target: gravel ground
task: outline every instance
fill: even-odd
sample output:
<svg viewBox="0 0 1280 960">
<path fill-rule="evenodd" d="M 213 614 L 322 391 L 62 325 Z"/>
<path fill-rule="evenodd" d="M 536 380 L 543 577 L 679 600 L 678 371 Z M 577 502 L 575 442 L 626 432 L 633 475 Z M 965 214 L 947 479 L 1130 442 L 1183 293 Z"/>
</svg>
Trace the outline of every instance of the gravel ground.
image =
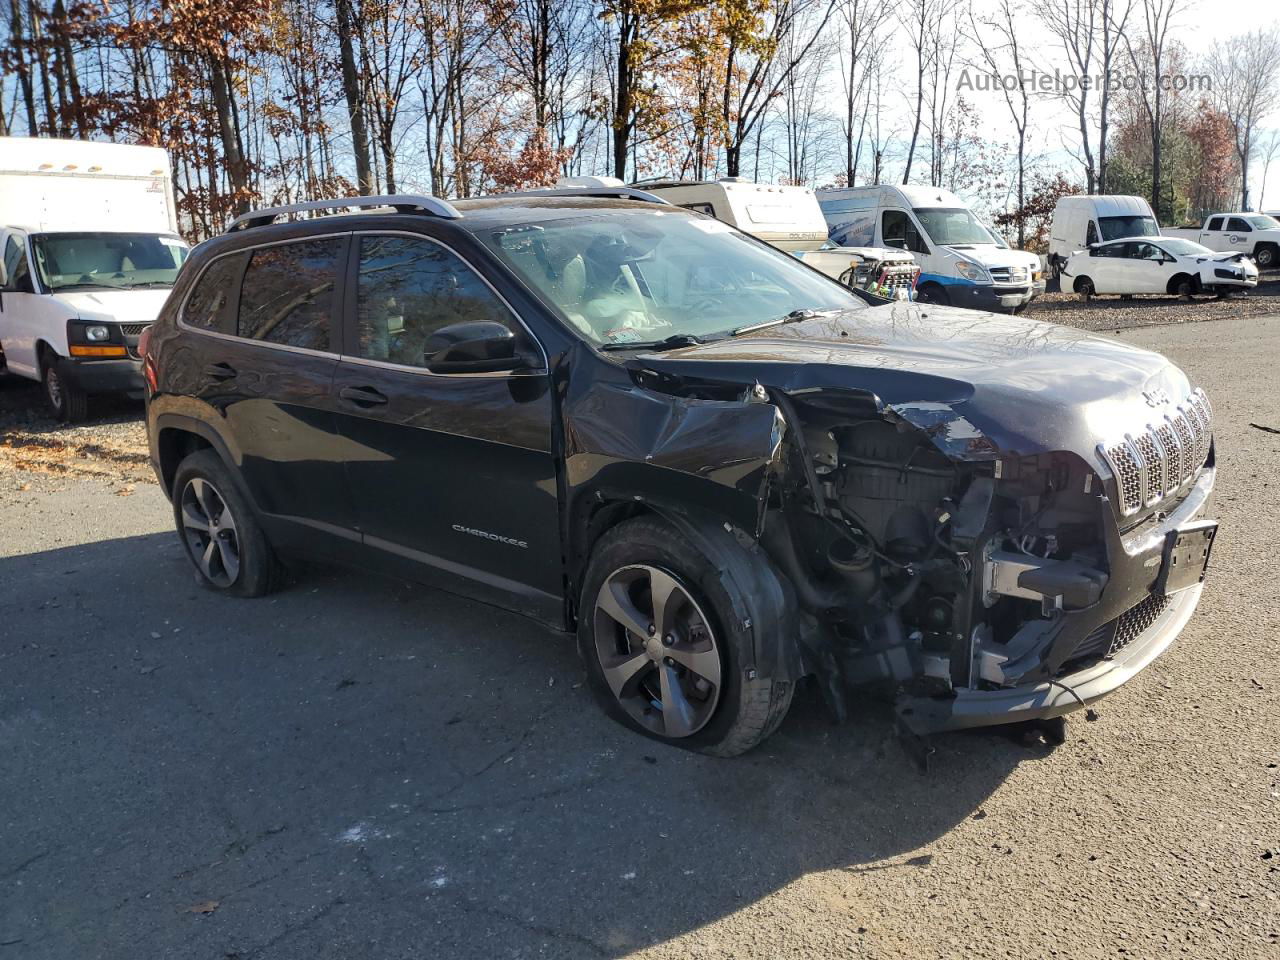
<svg viewBox="0 0 1280 960">
<path fill-rule="evenodd" d="M 794 958 L 1271 958 L 1280 952 L 1280 665 L 1274 646 L 1280 627 L 1280 436 L 1250 425 L 1280 428 L 1274 364 L 1280 353 L 1280 316 L 1134 330 L 1124 338 L 1166 352 L 1206 388 L 1215 403 L 1221 531 L 1203 604 L 1180 640 L 1148 670 L 1099 706 L 1097 723 L 1072 718 L 1063 747 L 1025 747 L 993 732 L 940 737 L 934 771 L 922 776 L 902 752 L 881 709 L 866 704 L 846 726 L 829 727 L 813 695 L 803 693 L 778 735 L 749 756 L 726 762 L 659 747 L 603 719 L 586 693 L 571 643 L 517 617 L 426 589 L 344 573 L 311 572 L 271 599 L 236 602 L 196 589 L 155 484 L 118 498 L 119 481 L 36 464 L 0 479 L 0 958 L 208 958 L 212 960 L 550 957 L 739 960 Z"/>
<path fill-rule="evenodd" d="M 1135 327 L 1271 315 L 1280 312 L 1280 274 L 1269 273 L 1254 291 L 1245 296 L 1218 300 L 1213 297 L 1199 297 L 1191 302 L 1168 296 L 1138 296 L 1127 302 L 1116 296 L 1097 297 L 1087 305 L 1074 293 L 1051 292 L 1032 302 L 1026 314 L 1033 318 L 1101 332 L 1114 332 Z"/>
</svg>

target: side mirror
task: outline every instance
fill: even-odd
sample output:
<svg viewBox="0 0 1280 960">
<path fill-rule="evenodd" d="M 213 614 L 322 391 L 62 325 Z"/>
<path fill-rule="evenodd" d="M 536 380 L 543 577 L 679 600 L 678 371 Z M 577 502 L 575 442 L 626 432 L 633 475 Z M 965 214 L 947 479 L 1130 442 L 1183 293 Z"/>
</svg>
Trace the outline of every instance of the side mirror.
<svg viewBox="0 0 1280 960">
<path fill-rule="evenodd" d="M 528 365 L 528 358 L 519 351 L 519 340 L 505 325 L 492 321 L 468 321 L 442 327 L 429 337 L 424 347 L 424 364 L 428 370 L 438 373 L 483 373 L 509 371 Z"/>
</svg>

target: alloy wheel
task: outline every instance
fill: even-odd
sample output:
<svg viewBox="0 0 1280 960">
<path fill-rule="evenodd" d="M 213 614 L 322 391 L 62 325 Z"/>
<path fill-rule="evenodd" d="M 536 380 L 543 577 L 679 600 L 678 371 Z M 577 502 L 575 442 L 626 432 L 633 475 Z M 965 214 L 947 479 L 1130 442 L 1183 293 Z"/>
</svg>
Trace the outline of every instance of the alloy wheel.
<svg viewBox="0 0 1280 960">
<path fill-rule="evenodd" d="M 715 713 L 721 691 L 721 657 L 710 621 L 684 586 L 673 575 L 650 565 L 629 565 L 614 572 L 603 583 L 598 594 L 594 614 L 594 639 L 603 677 L 620 705 L 633 719 L 659 736 L 675 739 L 688 737 L 704 727 Z"/>
<path fill-rule="evenodd" d="M 195 477 L 188 482 L 181 495 L 180 504 L 184 538 L 194 562 L 208 580 L 219 587 L 229 587 L 236 581 L 240 570 L 240 543 L 232 512 L 220 492 L 206 479 Z"/>
</svg>

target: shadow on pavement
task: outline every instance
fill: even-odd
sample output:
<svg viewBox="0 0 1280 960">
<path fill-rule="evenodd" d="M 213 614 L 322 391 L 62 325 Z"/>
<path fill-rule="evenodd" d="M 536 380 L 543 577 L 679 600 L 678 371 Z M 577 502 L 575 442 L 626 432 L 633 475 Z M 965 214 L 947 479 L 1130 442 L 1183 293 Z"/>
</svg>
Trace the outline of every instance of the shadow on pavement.
<svg viewBox="0 0 1280 960">
<path fill-rule="evenodd" d="M 196 587 L 174 535 L 162 533 L 0 560 L 0 812 L 0 942 L 28 957 L 491 957 L 498 956 L 615 957 L 716 921 L 814 870 L 920 870 L 929 860 L 917 851 L 973 813 L 1019 762 L 1038 756 L 995 735 L 955 736 L 942 741 L 932 774 L 922 776 L 897 744 L 882 709 L 867 706 L 845 727 L 829 726 L 813 696 L 801 697 L 780 733 L 753 754 L 726 762 L 667 748 L 626 732 L 603 717 L 589 698 L 571 642 L 513 615 L 424 588 L 343 573 L 309 573 L 280 595 L 251 602 L 216 597 Z"/>
</svg>

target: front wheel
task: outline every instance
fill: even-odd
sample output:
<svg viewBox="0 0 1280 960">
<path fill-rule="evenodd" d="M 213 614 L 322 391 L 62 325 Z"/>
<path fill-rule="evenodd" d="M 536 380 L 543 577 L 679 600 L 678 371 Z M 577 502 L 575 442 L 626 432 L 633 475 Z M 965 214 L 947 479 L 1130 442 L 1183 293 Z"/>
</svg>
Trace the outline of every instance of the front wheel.
<svg viewBox="0 0 1280 960">
<path fill-rule="evenodd" d="M 88 394 L 77 385 L 64 378 L 60 370 L 57 357 L 46 353 L 41 363 L 41 377 L 46 399 L 53 414 L 58 420 L 68 423 L 76 423 L 84 421 L 88 414 Z"/>
<path fill-rule="evenodd" d="M 1074 284 L 1075 292 L 1080 296 L 1081 300 L 1087 303 L 1091 301 L 1095 295 L 1095 289 L 1092 280 L 1087 277 L 1079 277 Z"/>
<path fill-rule="evenodd" d="M 728 591 L 734 589 L 704 555 L 668 524 L 647 517 L 626 521 L 604 534 L 595 549 L 584 580 L 577 638 L 592 689 L 607 713 L 627 726 L 656 740 L 718 756 L 734 756 L 750 750 L 773 732 L 785 716 L 794 692 L 791 682 L 761 678 L 745 669 L 749 653 L 741 633 L 727 631 L 724 625 L 742 621 L 740 605 Z"/>
<path fill-rule="evenodd" d="M 172 500 L 176 527 L 196 572 L 197 580 L 208 589 L 241 597 L 257 597 L 272 591 L 278 578 L 278 562 L 257 520 L 227 467 L 214 451 L 205 449 L 193 453 L 183 460 L 175 473 Z"/>
<path fill-rule="evenodd" d="M 917 294 L 917 301 L 922 303 L 943 306 L 950 306 L 950 299 L 947 293 L 938 284 L 930 283 L 919 288 Z"/>
</svg>

